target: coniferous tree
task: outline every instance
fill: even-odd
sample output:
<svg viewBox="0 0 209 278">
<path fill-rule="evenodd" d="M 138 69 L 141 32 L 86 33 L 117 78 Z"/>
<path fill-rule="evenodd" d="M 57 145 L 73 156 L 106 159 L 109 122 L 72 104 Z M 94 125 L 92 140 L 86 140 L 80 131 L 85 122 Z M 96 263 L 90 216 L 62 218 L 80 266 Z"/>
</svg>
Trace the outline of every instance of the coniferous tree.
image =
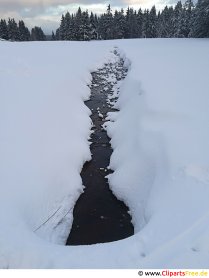
<svg viewBox="0 0 209 278">
<path fill-rule="evenodd" d="M 79 7 L 77 12 L 75 16 L 75 23 L 74 27 L 75 35 L 75 39 L 79 41 L 83 40 L 83 36 L 82 23 L 82 12 L 80 7 Z"/>
<path fill-rule="evenodd" d="M 105 13 L 98 17 L 92 13 L 89 16 L 88 11 L 82 12 L 80 6 L 76 14 L 71 14 L 68 12 L 64 15 L 62 15 L 60 26 L 56 31 L 56 39 L 63 40 L 79 40 L 112 39 L 135 38 L 153 38 L 160 37 L 164 38 L 179 37 L 209 37 L 209 18 L 209 0 L 199 0 L 196 6 L 193 5 L 192 0 L 186 0 L 183 6 L 180 0 L 175 6 L 165 6 L 165 8 L 157 13 L 155 6 L 153 6 L 150 11 L 147 9 L 143 11 L 139 8 L 138 12 L 132 8 L 127 8 L 125 16 L 123 10 L 115 10 L 114 15 L 112 13 L 110 4 L 108 5 L 106 13 Z"/>
<path fill-rule="evenodd" d="M 98 19 L 98 28 L 97 26 L 98 34 L 98 39 L 106 39 L 105 25 L 103 24 L 105 21 L 105 16 L 103 13 Z"/>
<path fill-rule="evenodd" d="M 16 41 L 20 41 L 20 35 L 19 31 L 18 26 L 14 19 L 9 18 L 8 23 L 8 36 L 9 40 Z"/>
<path fill-rule="evenodd" d="M 6 20 L 2 20 L 1 18 L 0 25 L 0 38 L 7 40 L 9 39 L 8 33 L 8 29 L 7 25 Z"/>
<path fill-rule="evenodd" d="M 136 19 L 137 29 L 137 38 L 142 38 L 143 24 L 143 13 L 141 9 L 139 9 L 137 15 Z"/>
<path fill-rule="evenodd" d="M 147 31 L 146 37 L 149 38 L 156 38 L 157 36 L 157 20 L 156 9 L 154 5 L 151 9 L 148 17 L 147 28 L 146 33 Z"/>
<path fill-rule="evenodd" d="M 88 11 L 86 11 L 82 13 L 82 26 L 81 24 L 82 33 L 81 40 L 88 41 L 89 41 L 91 36 L 90 21 Z"/>
<path fill-rule="evenodd" d="M 192 0 L 188 0 L 184 3 L 180 18 L 179 19 L 179 23 L 177 33 L 177 37 L 187 38 L 191 29 L 192 16 L 193 12 L 193 8 L 194 6 Z"/>
<path fill-rule="evenodd" d="M 105 39 L 103 40 L 112 39 L 114 38 L 113 17 L 110 5 L 108 5 L 107 9 L 107 13 L 101 15 L 98 20 L 98 27 L 99 39 Z"/>
<path fill-rule="evenodd" d="M 34 26 L 36 27 L 32 28 L 31 33 L 31 40 L 34 41 L 45 41 L 46 39 L 46 37 L 42 29 L 41 28 L 41 27 Z"/>
<path fill-rule="evenodd" d="M 77 27 L 76 15 L 72 15 L 71 18 L 70 28 L 71 38 L 69 39 L 73 40 L 77 40 L 77 35 L 76 31 L 77 33 L 77 29 L 76 25 Z"/>
<path fill-rule="evenodd" d="M 126 15 L 125 17 L 126 21 L 125 34 L 125 38 L 131 38 L 131 21 L 130 16 L 131 18 L 130 12 L 130 8 L 128 7 L 126 11 Z"/>
<path fill-rule="evenodd" d="M 71 24 L 72 23 L 71 20 L 72 22 L 71 16 L 69 12 L 68 11 L 65 15 L 64 19 L 64 23 L 63 36 L 64 40 L 70 40 L 72 39 L 72 35 Z"/>
<path fill-rule="evenodd" d="M 178 1 L 174 9 L 173 13 L 172 22 L 173 26 L 173 30 L 172 37 L 179 37 L 180 33 L 180 28 L 181 20 L 183 17 L 183 9 L 181 1 Z"/>
<path fill-rule="evenodd" d="M 103 27 L 103 31 L 102 38 L 106 40 L 111 39 L 115 38 L 114 37 L 113 22 L 113 17 L 111 9 L 111 7 L 112 6 L 108 5 L 106 14 L 103 15 L 103 19 L 100 23 L 100 26 L 102 23 Z"/>
<path fill-rule="evenodd" d="M 165 8 L 157 13 L 154 5 L 150 10 L 147 9 L 143 11 L 140 9 L 137 11 L 132 8 L 127 8 L 125 16 L 122 8 L 120 11 L 115 10 L 113 15 L 110 4 L 108 5 L 106 13 L 105 13 L 98 17 L 91 12 L 90 17 L 87 10 L 82 12 L 80 6 L 75 14 L 71 14 L 68 12 L 62 16 L 60 25 L 55 34 L 52 31 L 52 40 L 87 40 L 135 38 L 150 38 L 161 37 L 165 38 L 176 37 L 184 38 L 191 37 L 209 37 L 209 0 L 199 0 L 195 6 L 191 0 L 186 0 L 183 6 L 180 0 L 175 6 L 165 6 Z M 30 32 L 21 19 L 17 25 L 14 19 L 9 18 L 7 24 L 6 20 L 0 19 L 0 38 L 8 40 L 17 41 L 40 40 L 44 40 L 47 39 L 40 27 L 34 27 Z"/>
<path fill-rule="evenodd" d="M 118 12 L 117 10 L 115 11 L 113 21 L 113 31 L 114 29 L 113 35 L 114 39 L 122 39 L 126 36 L 125 35 L 126 22 L 123 9 L 120 9 L 122 10 Z"/>
<path fill-rule="evenodd" d="M 25 26 L 25 24 L 21 19 L 19 22 L 18 28 L 19 26 L 19 40 L 22 41 L 29 41 L 30 39 L 30 33 L 29 29 Z"/>
<path fill-rule="evenodd" d="M 147 32 L 149 24 L 149 11 L 147 8 L 144 12 L 143 20 L 142 29 L 142 38 L 147 38 Z"/>
<path fill-rule="evenodd" d="M 133 8 L 128 8 L 126 14 L 126 38 L 136 38 L 137 36 L 137 16 L 136 11 L 133 10 Z"/>
<path fill-rule="evenodd" d="M 198 38 L 209 37 L 209 1 L 207 0 L 198 0 L 193 16 L 194 16 L 190 33 L 190 37 L 194 37 Z"/>
<path fill-rule="evenodd" d="M 53 31 L 52 30 L 51 40 L 54 41 L 56 40 L 56 37 Z"/>
<path fill-rule="evenodd" d="M 56 39 L 57 40 L 61 40 L 60 37 L 60 29 L 59 27 L 56 31 L 55 35 Z"/>
<path fill-rule="evenodd" d="M 161 13 L 159 19 L 158 28 L 158 37 L 164 38 L 168 38 L 173 36 L 173 26 L 174 26 L 172 21 L 173 15 L 173 7 L 169 8 L 166 6 Z"/>
<path fill-rule="evenodd" d="M 65 19 L 64 15 L 62 15 L 61 22 L 59 29 L 59 39 L 61 40 L 65 40 L 65 32 L 66 34 L 65 29 Z"/>
<path fill-rule="evenodd" d="M 89 22 L 90 32 L 89 37 L 90 35 L 90 40 L 97 40 L 98 38 L 98 34 L 97 30 L 98 22 L 97 17 L 96 19 L 94 15 L 91 11 Z"/>
</svg>

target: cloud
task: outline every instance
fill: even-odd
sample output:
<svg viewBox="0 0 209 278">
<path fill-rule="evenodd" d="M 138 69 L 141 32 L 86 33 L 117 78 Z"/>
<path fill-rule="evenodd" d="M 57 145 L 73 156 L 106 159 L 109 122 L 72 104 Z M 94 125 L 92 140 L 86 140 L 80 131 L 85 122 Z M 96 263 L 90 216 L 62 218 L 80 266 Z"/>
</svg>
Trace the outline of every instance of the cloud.
<svg viewBox="0 0 209 278">
<path fill-rule="evenodd" d="M 101 1 L 97 2 L 94 0 L 77 0 L 79 1 L 73 0 L 0 0 L 0 9 L 2 10 L 12 9 L 33 8 L 39 7 L 40 8 L 45 8 L 51 6 L 63 6 L 72 4 L 83 5 L 109 4 L 109 2 L 112 6 L 137 5 L 144 5 L 148 4 L 154 1 L 148 0 L 112 0 L 114 1 L 100 0 Z"/>
</svg>

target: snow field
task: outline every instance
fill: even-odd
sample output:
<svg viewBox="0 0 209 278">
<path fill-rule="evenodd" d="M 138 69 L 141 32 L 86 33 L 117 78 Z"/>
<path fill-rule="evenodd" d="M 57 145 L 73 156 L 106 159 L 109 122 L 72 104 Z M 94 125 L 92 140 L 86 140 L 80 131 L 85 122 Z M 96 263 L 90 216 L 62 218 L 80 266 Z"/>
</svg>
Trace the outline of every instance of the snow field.
<svg viewBox="0 0 209 278">
<path fill-rule="evenodd" d="M 0 62 L 1 82 L 0 108 L 1 118 L 1 154 L 0 169 L 2 198 L 14 196 L 11 205 L 16 202 L 31 230 L 36 230 L 41 237 L 52 242 L 64 244 L 72 222 L 72 212 L 75 202 L 83 190 L 80 172 L 85 161 L 91 158 L 87 139 L 90 135 L 91 121 L 89 117 L 90 113 L 89 109 L 85 106 L 83 101 L 89 97 L 90 92 L 86 84 L 91 81 L 90 71 L 104 62 L 109 55 L 109 50 L 94 50 L 94 56 L 88 43 L 85 48 L 85 54 L 80 57 L 74 54 L 83 51 L 83 47 L 78 43 L 67 44 L 49 43 L 5 43 L 0 44 L 1 52 Z M 38 227 L 54 214 L 56 214 L 47 223 L 37 230 Z M 100 62 L 101 56 L 105 60 Z M 65 219 L 62 219 L 65 214 Z"/>
<path fill-rule="evenodd" d="M 208 120 L 209 87 L 208 72 L 209 67 L 208 52 L 209 40 L 180 39 L 122 40 L 105 42 L 77 43 L 70 42 L 52 43 L 0 43 L 0 127 L 1 157 L 0 161 L 1 195 L 0 232 L 0 267 L 21 268 L 208 268 L 209 255 L 209 202 L 209 157 L 207 152 L 209 139 Z M 135 228 L 135 235 L 131 237 L 117 242 L 87 246 L 67 247 L 59 245 L 64 243 L 72 223 L 72 208 L 82 190 L 82 182 L 79 174 L 84 162 L 90 158 L 88 138 L 90 134 L 91 123 L 89 118 L 90 112 L 82 102 L 89 97 L 89 90 L 86 84 L 90 82 L 90 72 L 109 60 L 114 62 L 115 57 L 109 52 L 117 45 L 129 70 L 128 75 L 120 87 L 119 99 L 115 105 L 120 111 L 108 114 L 109 123 L 105 123 L 114 152 L 111 158 L 110 166 L 115 172 L 109 176 L 110 187 L 118 198 L 123 200 L 130 208 Z M 35 233 L 32 232 L 55 213 L 53 217 Z"/>
<path fill-rule="evenodd" d="M 113 123 L 109 124 L 108 131 L 114 151 L 111 160 L 110 166 L 115 172 L 108 177 L 112 189 L 120 199 L 126 201 L 132 213 L 138 244 L 141 240 L 144 246 L 143 251 L 146 257 L 138 264 L 142 267 L 162 268 L 203 267 L 208 268 L 208 254 L 204 251 L 209 250 L 208 240 L 205 236 L 208 232 L 208 213 L 209 181 L 208 177 L 209 159 L 207 152 L 209 137 L 208 123 L 209 83 L 207 74 L 209 67 L 209 63 L 206 59 L 209 40 L 148 40 L 122 41 L 120 47 L 131 62 L 131 66 L 127 77 L 121 87 L 119 99 L 116 106 L 120 111 L 113 118 Z M 156 249 L 156 256 L 150 254 Z M 197 226 L 201 225 L 202 231 Z"/>
</svg>

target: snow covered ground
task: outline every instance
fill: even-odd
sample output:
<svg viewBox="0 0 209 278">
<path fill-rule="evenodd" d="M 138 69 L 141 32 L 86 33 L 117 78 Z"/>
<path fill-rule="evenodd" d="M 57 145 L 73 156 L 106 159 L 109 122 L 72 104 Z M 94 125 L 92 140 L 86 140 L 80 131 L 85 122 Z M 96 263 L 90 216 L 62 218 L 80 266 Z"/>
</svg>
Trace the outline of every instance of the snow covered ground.
<svg viewBox="0 0 209 278">
<path fill-rule="evenodd" d="M 209 157 L 208 153 L 209 131 L 208 121 L 209 115 L 209 81 L 208 77 L 209 65 L 208 53 L 209 41 L 188 39 L 143 39 L 102 42 L 84 42 L 0 43 L 0 224 L 0 268 L 209 268 Z M 63 246 L 72 223 L 72 209 L 82 190 L 82 182 L 79 174 L 85 161 L 91 158 L 88 141 L 91 126 L 90 113 L 83 101 L 89 97 L 90 91 L 86 85 L 91 80 L 90 72 L 109 60 L 114 60 L 114 55 L 109 52 L 117 45 L 129 68 L 128 76 L 121 85 L 119 100 L 116 105 L 121 111 L 110 114 L 107 128 L 114 151 L 111 160 L 110 167 L 116 172 L 109 176 L 110 185 L 116 196 L 127 203 L 131 211 L 136 235 L 117 242 L 87 246 L 68 247 Z"/>
</svg>

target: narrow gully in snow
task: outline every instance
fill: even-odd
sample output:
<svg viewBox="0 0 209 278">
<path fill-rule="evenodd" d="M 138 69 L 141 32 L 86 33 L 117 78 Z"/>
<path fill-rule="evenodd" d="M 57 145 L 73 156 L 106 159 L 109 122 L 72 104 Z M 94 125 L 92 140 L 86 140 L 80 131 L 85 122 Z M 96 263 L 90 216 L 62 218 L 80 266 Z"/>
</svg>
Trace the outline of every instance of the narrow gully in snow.
<svg viewBox="0 0 209 278">
<path fill-rule="evenodd" d="M 93 124 L 93 132 L 91 136 L 91 144 L 90 148 L 92 155 L 92 160 L 85 164 L 81 173 L 82 180 L 85 187 L 84 192 L 80 197 L 75 205 L 73 214 L 74 219 L 71 231 L 66 244 L 69 245 L 83 245 L 110 242 L 126 238 L 134 234 L 134 228 L 131 222 L 131 218 L 128 207 L 121 201 L 117 199 L 109 188 L 108 181 L 105 176 L 112 172 L 107 169 L 112 151 L 109 138 L 106 132 L 102 127 L 105 118 L 108 112 L 116 111 L 112 107 L 112 105 L 107 103 L 108 95 L 113 94 L 114 89 L 118 81 L 125 78 L 127 70 L 124 66 L 124 62 L 115 49 L 114 53 L 118 60 L 114 63 L 106 63 L 103 68 L 92 73 L 92 82 L 90 87 L 91 91 L 91 98 L 84 103 L 93 111 L 91 117 Z"/>
</svg>

